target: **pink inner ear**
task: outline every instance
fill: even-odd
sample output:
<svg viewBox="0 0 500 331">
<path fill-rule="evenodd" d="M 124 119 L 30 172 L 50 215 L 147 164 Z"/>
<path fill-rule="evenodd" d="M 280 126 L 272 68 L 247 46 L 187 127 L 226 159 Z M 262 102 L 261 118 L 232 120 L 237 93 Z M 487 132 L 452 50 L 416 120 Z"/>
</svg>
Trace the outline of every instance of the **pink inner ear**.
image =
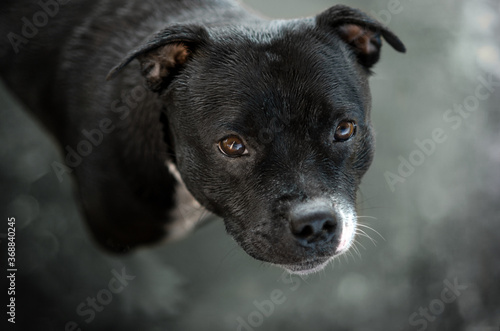
<svg viewBox="0 0 500 331">
<path fill-rule="evenodd" d="M 160 88 L 165 78 L 170 74 L 173 69 L 182 65 L 187 61 L 190 54 L 189 47 L 182 43 L 175 43 L 162 46 L 145 54 L 138 56 L 138 60 L 140 61 L 142 73 L 145 77 L 149 88 L 154 91 Z"/>
<path fill-rule="evenodd" d="M 161 47 L 143 56 L 143 58 L 158 64 L 163 70 L 170 69 L 185 63 L 189 55 L 189 51 L 186 45 L 180 43 L 176 44 L 169 44 Z"/>
<path fill-rule="evenodd" d="M 361 53 L 366 54 L 370 54 L 374 53 L 378 51 L 376 44 L 373 42 L 375 38 L 375 32 L 365 29 L 360 26 L 353 24 L 347 24 L 340 27 L 340 34 L 343 39 L 349 44 L 357 48 Z"/>
<path fill-rule="evenodd" d="M 176 44 L 171 44 L 164 46 L 162 50 L 160 51 L 164 54 L 162 54 L 168 61 L 171 66 L 181 65 L 185 63 L 189 55 L 189 50 L 188 48 L 185 44 L 179 43 Z"/>
</svg>

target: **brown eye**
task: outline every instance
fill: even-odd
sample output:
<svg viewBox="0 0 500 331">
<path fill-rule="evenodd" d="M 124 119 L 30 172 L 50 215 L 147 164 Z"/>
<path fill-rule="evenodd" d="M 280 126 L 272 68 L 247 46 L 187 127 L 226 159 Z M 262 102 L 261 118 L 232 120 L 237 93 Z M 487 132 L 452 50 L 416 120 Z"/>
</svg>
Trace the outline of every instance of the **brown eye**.
<svg viewBox="0 0 500 331">
<path fill-rule="evenodd" d="M 336 129 L 334 137 L 336 142 L 337 141 L 345 141 L 351 138 L 354 134 L 356 130 L 356 125 L 354 122 L 350 121 L 344 121 L 340 123 Z"/>
<path fill-rule="evenodd" d="M 239 157 L 249 153 L 248 152 L 245 146 L 240 138 L 236 136 L 230 136 L 220 141 L 218 145 L 219 146 L 219 150 L 224 154 L 230 157 Z"/>
</svg>

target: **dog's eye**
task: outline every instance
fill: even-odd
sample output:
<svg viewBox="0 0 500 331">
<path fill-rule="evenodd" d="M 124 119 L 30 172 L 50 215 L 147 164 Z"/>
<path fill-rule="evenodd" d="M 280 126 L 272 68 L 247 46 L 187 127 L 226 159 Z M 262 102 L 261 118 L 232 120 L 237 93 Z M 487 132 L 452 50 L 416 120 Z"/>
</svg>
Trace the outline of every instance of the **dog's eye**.
<svg viewBox="0 0 500 331">
<path fill-rule="evenodd" d="M 219 145 L 219 150 L 224 154 L 230 157 L 239 157 L 248 154 L 248 151 L 240 138 L 236 136 L 230 136 L 226 138 L 225 138 L 219 142 L 218 147 Z"/>
<path fill-rule="evenodd" d="M 355 134 L 356 130 L 356 125 L 354 122 L 350 121 L 344 121 L 340 123 L 336 129 L 334 137 L 336 142 L 337 141 L 345 141 L 349 139 Z"/>
</svg>

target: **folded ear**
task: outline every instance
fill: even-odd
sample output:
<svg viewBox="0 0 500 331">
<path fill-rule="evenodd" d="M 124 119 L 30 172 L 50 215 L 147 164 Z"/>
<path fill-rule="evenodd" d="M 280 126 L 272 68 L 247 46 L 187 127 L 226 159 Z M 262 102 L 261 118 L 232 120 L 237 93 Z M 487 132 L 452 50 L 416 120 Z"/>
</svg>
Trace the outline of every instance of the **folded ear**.
<svg viewBox="0 0 500 331">
<path fill-rule="evenodd" d="M 399 38 L 386 27 L 359 10 L 342 5 L 336 5 L 315 17 L 317 26 L 332 29 L 353 49 L 358 59 L 358 62 L 367 68 L 371 67 L 379 60 L 381 44 L 381 36 L 396 50 L 403 53 L 407 50 Z"/>
<path fill-rule="evenodd" d="M 132 61 L 136 59 L 140 62 L 142 75 L 145 77 L 148 88 L 153 91 L 157 92 L 165 88 L 175 75 L 183 66 L 195 50 L 203 44 L 208 41 L 208 33 L 203 27 L 191 25 L 173 25 L 162 30 L 151 36 L 145 43 L 129 53 L 119 64 L 112 68 L 107 76 L 107 80 L 111 80 L 126 66 Z"/>
</svg>

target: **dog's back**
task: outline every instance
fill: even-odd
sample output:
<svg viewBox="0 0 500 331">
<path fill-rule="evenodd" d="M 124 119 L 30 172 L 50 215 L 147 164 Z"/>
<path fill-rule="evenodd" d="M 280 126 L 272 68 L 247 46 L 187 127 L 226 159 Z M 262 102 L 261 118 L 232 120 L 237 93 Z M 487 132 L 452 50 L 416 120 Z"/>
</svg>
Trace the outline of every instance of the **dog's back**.
<svg viewBox="0 0 500 331">
<path fill-rule="evenodd" d="M 4 81 L 26 106 L 40 118 L 56 136 L 61 137 L 62 122 L 65 116 L 64 112 L 60 112 L 65 86 L 58 86 L 56 74 L 63 56 L 61 46 L 71 38 L 74 32 L 73 27 L 82 24 L 86 14 L 92 10 L 92 6 L 97 1 L 77 1 L 71 6 L 60 5 L 55 0 L 51 6 L 42 7 L 37 0 L 13 1 L 7 0 L 0 5 L 0 34 L 2 38 L 0 44 L 0 74 Z M 59 97 L 54 97 L 55 93 Z M 50 114 L 46 113 L 50 110 Z"/>
<path fill-rule="evenodd" d="M 72 112 L 75 104 L 79 110 L 90 101 L 97 100 L 99 105 L 92 104 L 88 105 L 93 109 L 107 103 L 102 98 L 108 97 L 111 85 L 123 85 L 122 81 L 106 83 L 105 78 L 110 69 L 128 52 L 144 41 L 147 37 L 172 22 L 183 21 L 196 15 L 191 12 L 199 11 L 198 19 L 208 21 L 212 18 L 226 16 L 227 20 L 242 17 L 241 10 L 230 2 L 189 0 L 173 1 L 151 0 L 147 1 L 121 0 L 102 1 L 98 0 L 5 0 L 0 5 L 0 76 L 8 86 L 33 113 L 61 140 L 66 141 L 67 135 L 63 131 L 79 129 L 71 126 L 75 121 L 66 117 L 73 116 L 78 120 L 83 120 L 76 114 Z M 134 66 L 128 70 L 130 74 L 140 76 Z M 88 88 L 87 94 L 80 89 L 82 85 Z M 112 95 L 110 102 L 120 96 Z M 129 87 L 137 85 L 136 79 Z"/>
<path fill-rule="evenodd" d="M 173 228 L 165 225 L 175 221 L 177 213 L 170 211 L 175 203 L 175 188 L 178 184 L 165 164 L 169 148 L 164 140 L 163 125 L 159 120 L 161 112 L 158 95 L 145 88 L 138 63 L 132 63 L 113 81 L 106 81 L 107 73 L 129 52 L 146 41 L 149 36 L 169 25 L 179 22 L 210 24 L 218 21 L 242 23 L 246 19 L 255 19 L 234 2 L 223 0 L 175 0 L 171 1 L 101 0 L 5 0 L 0 6 L 0 78 L 27 108 L 55 137 L 63 149 L 65 164 L 53 163 L 54 172 L 59 180 L 71 173 L 76 176 L 83 209 L 92 231 L 100 243 L 115 251 L 127 250 L 134 245 L 153 242 L 162 238 Z"/>
<path fill-rule="evenodd" d="M 137 64 L 132 64 L 120 78 L 106 83 L 106 76 L 111 68 L 148 36 L 180 17 L 191 2 L 212 9 L 211 1 L 123 1 L 77 0 L 67 1 L 9 0 L 0 4 L 0 35 L 4 36 L 0 43 L 0 76 L 8 87 L 57 139 L 65 153 L 66 165 L 56 165 L 55 171 L 74 174 L 81 179 L 78 187 L 81 194 L 83 207 L 95 236 L 110 249 L 123 250 L 137 242 L 154 241 L 164 236 L 167 213 L 174 203 L 173 192 L 175 181 L 165 166 L 167 148 L 163 139 L 157 95 L 145 89 Z M 95 151 L 83 156 L 76 150 L 82 142 L 91 142 Z M 65 168 L 69 160 L 76 165 L 73 169 Z M 138 219 L 142 220 L 138 226 L 127 227 Z M 126 246 L 114 242 L 127 242 Z M 107 120 L 106 129 L 101 126 Z M 124 233 L 118 234 L 117 228 Z"/>
</svg>

